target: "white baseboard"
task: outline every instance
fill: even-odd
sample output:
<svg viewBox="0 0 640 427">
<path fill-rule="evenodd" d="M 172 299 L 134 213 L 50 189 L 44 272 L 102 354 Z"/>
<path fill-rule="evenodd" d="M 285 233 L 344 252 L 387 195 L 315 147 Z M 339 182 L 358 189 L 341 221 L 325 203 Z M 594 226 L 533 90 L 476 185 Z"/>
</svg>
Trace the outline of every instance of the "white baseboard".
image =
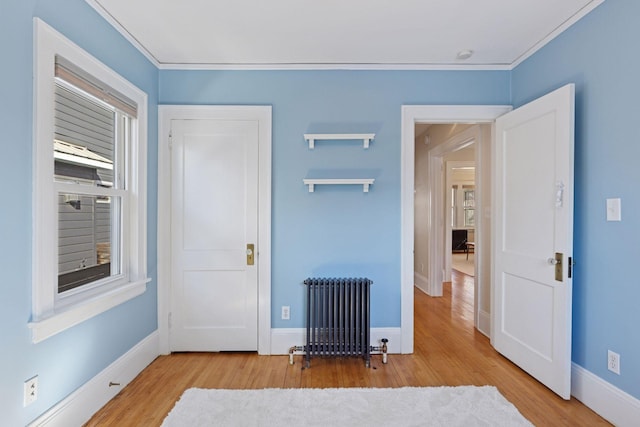
<svg viewBox="0 0 640 427">
<path fill-rule="evenodd" d="M 296 346 L 304 346 L 306 337 L 305 339 L 306 330 L 303 328 L 271 328 L 271 355 L 283 355 L 288 354 L 290 348 Z"/>
<path fill-rule="evenodd" d="M 284 355 L 288 354 L 290 348 L 296 346 L 304 346 L 306 339 L 306 328 L 276 328 L 271 330 L 271 355 Z M 385 338 L 389 339 L 388 346 L 388 353 L 401 354 L 401 328 L 371 328 L 371 346 L 381 346 L 380 339 Z"/>
<path fill-rule="evenodd" d="M 478 317 L 478 323 L 477 328 L 481 333 L 490 338 L 491 324 L 491 318 L 490 314 L 485 311 L 480 310 Z"/>
<path fill-rule="evenodd" d="M 30 426 L 77 426 L 82 425 L 130 382 L 159 355 L 159 334 L 155 331 L 89 381 L 31 423 Z M 118 386 L 109 386 L 110 383 L 118 383 Z"/>
<path fill-rule="evenodd" d="M 576 364 L 572 362 L 572 395 L 595 412 L 613 424 L 619 427 L 633 426 L 637 426 L 640 419 L 640 400 L 637 399 Z"/>
<path fill-rule="evenodd" d="M 415 272 L 414 273 L 414 285 L 423 292 L 427 294 L 429 294 L 429 282 L 427 278 L 419 273 Z"/>
</svg>

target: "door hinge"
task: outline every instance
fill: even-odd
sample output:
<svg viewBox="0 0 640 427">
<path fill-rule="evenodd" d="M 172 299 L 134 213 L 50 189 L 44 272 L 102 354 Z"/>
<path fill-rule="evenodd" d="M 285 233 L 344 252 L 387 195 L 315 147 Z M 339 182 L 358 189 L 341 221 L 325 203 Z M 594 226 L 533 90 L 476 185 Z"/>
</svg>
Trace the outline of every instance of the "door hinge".
<svg viewBox="0 0 640 427">
<path fill-rule="evenodd" d="M 168 328 L 171 329 L 172 327 L 172 315 L 171 311 L 168 315 Z"/>
<path fill-rule="evenodd" d="M 172 147 L 172 133 L 170 130 L 168 138 L 168 146 L 171 151 Z"/>
</svg>

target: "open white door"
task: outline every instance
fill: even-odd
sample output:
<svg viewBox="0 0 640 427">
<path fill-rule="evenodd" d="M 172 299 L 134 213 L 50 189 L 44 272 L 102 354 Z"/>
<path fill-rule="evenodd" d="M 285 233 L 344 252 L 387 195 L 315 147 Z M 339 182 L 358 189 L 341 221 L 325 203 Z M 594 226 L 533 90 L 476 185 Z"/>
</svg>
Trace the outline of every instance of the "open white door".
<svg viewBox="0 0 640 427">
<path fill-rule="evenodd" d="M 496 124 L 494 193 L 495 197 L 493 234 L 494 250 L 492 329 L 492 344 L 497 350 L 563 398 L 569 400 L 571 389 L 571 341 L 573 209 L 574 117 L 574 85 L 570 84 L 496 119 Z"/>
</svg>

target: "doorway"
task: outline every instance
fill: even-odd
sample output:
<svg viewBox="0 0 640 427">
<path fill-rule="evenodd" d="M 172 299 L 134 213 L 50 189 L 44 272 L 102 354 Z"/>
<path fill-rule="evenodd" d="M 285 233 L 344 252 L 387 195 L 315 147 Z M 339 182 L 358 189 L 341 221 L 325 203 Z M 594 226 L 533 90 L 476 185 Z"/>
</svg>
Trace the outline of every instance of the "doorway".
<svg viewBox="0 0 640 427">
<path fill-rule="evenodd" d="M 492 206 L 496 211 L 481 212 L 482 218 L 495 216 L 492 222 L 496 228 L 487 240 L 495 243 L 491 256 L 495 258 L 490 264 L 495 283 L 488 290 L 495 288 L 489 324 L 492 344 L 496 350 L 512 360 L 565 399 L 569 399 L 571 380 L 571 309 L 573 213 L 573 162 L 575 85 L 569 84 L 522 106 L 510 113 L 511 107 L 463 106 L 402 106 L 402 186 L 401 190 L 402 216 L 401 228 L 402 304 L 402 351 L 413 351 L 413 307 L 411 277 L 413 238 L 413 224 L 414 189 L 415 123 L 439 122 L 435 117 L 446 117 L 449 123 L 462 122 L 495 123 L 495 140 L 489 158 L 494 192 Z M 542 195 L 528 205 L 520 203 L 522 194 L 533 193 Z M 442 159 L 435 158 L 429 169 L 440 171 L 434 176 L 442 175 Z M 441 224 L 439 209 L 433 209 L 430 227 Z M 547 216 L 542 221 L 539 217 L 540 205 Z M 523 301 L 527 301 L 527 313 L 522 313 Z M 472 115 L 483 116 L 482 120 L 468 119 Z M 433 196 L 432 206 L 443 200 Z M 431 288 L 438 286 L 438 281 L 431 281 Z M 566 255 L 568 260 L 567 265 L 562 262 Z M 549 164 L 558 166 L 549 170 Z M 525 257 L 530 263 L 521 262 Z M 547 146 L 539 146 L 542 140 Z M 490 133 L 489 142 L 494 140 Z"/>
<path fill-rule="evenodd" d="M 414 329 L 414 276 L 415 272 L 414 263 L 414 237 L 415 157 L 415 124 L 420 123 L 439 123 L 443 124 L 466 123 L 491 124 L 495 119 L 511 110 L 512 106 L 402 106 L 401 189 L 401 332 L 402 336 L 401 353 L 413 353 L 414 343 L 413 333 Z M 442 282 L 429 280 L 428 286 L 432 292 L 441 290 Z M 426 225 L 430 227 L 440 219 L 430 217 Z M 437 182 L 442 185 L 442 174 L 434 174 Z M 438 158 L 434 156 L 431 161 L 438 165 Z M 434 237 L 443 241 L 443 235 Z M 485 174 L 489 173 L 490 169 L 485 167 Z M 428 203 L 439 201 L 428 199 Z M 490 274 L 489 270 L 482 274 Z M 491 215 L 486 215 L 489 220 Z"/>
<path fill-rule="evenodd" d="M 415 285 L 428 295 L 438 297 L 443 295 L 443 283 L 451 282 L 451 271 L 455 260 L 459 271 L 466 272 L 477 285 L 474 289 L 474 325 L 487 336 L 490 330 L 488 297 L 483 290 L 483 285 L 489 283 L 489 250 L 483 246 L 484 227 L 488 232 L 490 224 L 477 215 L 483 208 L 483 204 L 489 205 L 488 191 L 483 193 L 483 184 L 488 185 L 488 180 L 482 180 L 482 165 L 490 154 L 490 125 L 469 123 L 442 123 L 430 124 L 416 123 L 415 128 L 415 202 L 414 247 Z M 476 275 L 476 257 L 479 261 L 481 275 Z M 487 256 L 483 257 L 484 248 Z"/>
<path fill-rule="evenodd" d="M 254 264 L 251 268 L 256 270 L 257 279 L 257 349 L 259 354 L 269 354 L 271 346 L 271 163 L 271 121 L 272 115 L 270 106 L 159 106 L 158 183 L 158 325 L 160 354 L 168 354 L 173 349 L 169 331 L 173 321 L 171 300 L 173 269 L 175 269 L 173 259 L 175 255 L 171 230 L 174 219 L 172 192 L 172 163 L 177 160 L 172 154 L 172 148 L 175 143 L 178 151 L 181 143 L 173 141 L 172 124 L 181 121 L 196 121 L 206 123 L 214 123 L 221 120 L 230 124 L 253 124 L 257 132 L 257 219 L 252 221 L 252 227 L 257 227 L 257 231 L 254 235 L 255 241 L 247 241 L 246 245 L 253 244 L 253 248 L 245 247 L 245 241 L 236 255 L 250 264 L 249 256 L 255 257 Z M 196 278 L 196 284 L 205 282 Z"/>
</svg>

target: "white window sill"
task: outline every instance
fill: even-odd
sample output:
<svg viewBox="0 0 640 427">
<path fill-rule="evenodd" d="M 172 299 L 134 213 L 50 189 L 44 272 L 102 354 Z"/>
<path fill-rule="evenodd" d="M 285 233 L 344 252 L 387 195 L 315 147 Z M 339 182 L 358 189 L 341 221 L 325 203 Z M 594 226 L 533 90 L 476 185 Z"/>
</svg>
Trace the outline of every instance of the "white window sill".
<svg viewBox="0 0 640 427">
<path fill-rule="evenodd" d="M 144 279 L 139 281 L 133 282 L 68 308 L 63 311 L 52 314 L 51 316 L 28 323 L 29 328 L 32 330 L 32 342 L 37 343 L 106 311 L 116 306 L 134 298 L 142 294 L 146 291 L 146 284 L 152 279 Z"/>
</svg>

